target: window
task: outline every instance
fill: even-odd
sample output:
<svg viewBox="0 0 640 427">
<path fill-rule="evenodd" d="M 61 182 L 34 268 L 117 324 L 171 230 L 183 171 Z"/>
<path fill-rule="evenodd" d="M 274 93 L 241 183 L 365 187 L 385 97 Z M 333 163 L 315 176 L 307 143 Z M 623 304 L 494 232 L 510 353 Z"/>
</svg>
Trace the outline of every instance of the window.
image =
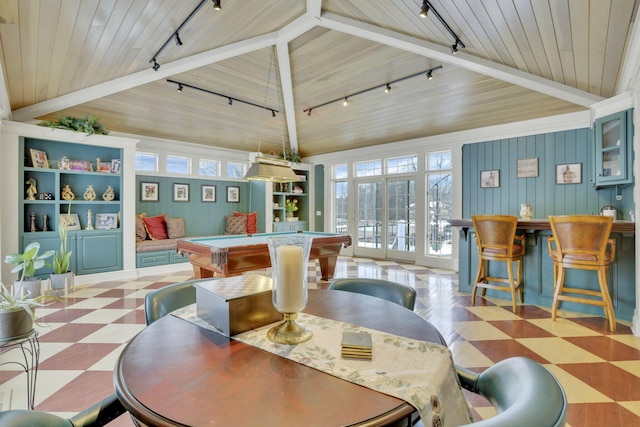
<svg viewBox="0 0 640 427">
<path fill-rule="evenodd" d="M 243 178 L 246 173 L 246 164 L 242 163 L 228 162 L 227 165 L 227 177 L 234 178 Z"/>
<path fill-rule="evenodd" d="M 404 180 L 388 180 L 387 185 L 387 197 L 388 249 L 410 252 L 415 252 L 415 180 L 411 179 Z"/>
<path fill-rule="evenodd" d="M 198 174 L 202 176 L 219 176 L 220 162 L 212 160 L 200 159 L 199 162 Z"/>
<path fill-rule="evenodd" d="M 348 181 L 335 181 L 333 185 L 334 189 L 334 224 L 336 233 L 347 234 L 348 224 Z"/>
<path fill-rule="evenodd" d="M 447 220 L 451 219 L 452 215 L 453 196 L 452 193 L 452 166 L 451 151 L 433 153 L 427 154 L 427 192 L 426 196 L 427 206 L 427 238 L 426 255 L 451 257 L 451 246 L 452 238 L 451 227 Z"/>
<path fill-rule="evenodd" d="M 416 172 L 418 167 L 417 162 L 417 155 L 412 156 L 397 158 L 391 158 L 386 160 L 386 173 L 389 174 L 412 173 Z"/>
<path fill-rule="evenodd" d="M 169 155 L 167 158 L 167 165 L 166 163 L 168 173 L 189 174 L 190 172 L 190 158 L 186 157 L 173 156 Z"/>
<path fill-rule="evenodd" d="M 356 166 L 356 177 L 362 177 L 382 175 L 382 160 L 373 160 L 371 161 L 365 161 L 356 163 L 355 168 Z"/>
<path fill-rule="evenodd" d="M 135 156 L 135 167 L 136 171 L 143 171 L 158 172 L 158 158 L 157 154 L 141 152 L 137 152 Z"/>
<path fill-rule="evenodd" d="M 346 164 L 340 164 L 338 165 L 334 165 L 332 169 L 332 178 L 335 179 L 344 179 L 348 178 L 348 168 Z"/>
</svg>

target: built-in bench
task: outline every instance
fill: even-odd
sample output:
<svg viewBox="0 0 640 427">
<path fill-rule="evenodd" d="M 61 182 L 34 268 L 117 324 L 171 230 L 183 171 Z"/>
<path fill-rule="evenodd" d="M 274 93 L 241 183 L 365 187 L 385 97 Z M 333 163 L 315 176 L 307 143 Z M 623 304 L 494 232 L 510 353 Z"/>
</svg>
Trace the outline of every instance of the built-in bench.
<svg viewBox="0 0 640 427">
<path fill-rule="evenodd" d="M 148 240 L 138 241 L 136 244 L 136 267 L 139 268 L 187 262 L 188 260 L 188 254 L 181 254 L 176 251 L 177 239 L 165 239 L 161 240 Z"/>
</svg>

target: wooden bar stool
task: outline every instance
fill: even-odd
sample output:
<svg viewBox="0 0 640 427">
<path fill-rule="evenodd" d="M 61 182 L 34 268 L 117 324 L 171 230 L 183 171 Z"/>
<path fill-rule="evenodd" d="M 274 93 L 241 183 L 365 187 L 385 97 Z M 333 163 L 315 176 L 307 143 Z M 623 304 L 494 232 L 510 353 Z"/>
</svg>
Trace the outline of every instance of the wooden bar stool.
<svg viewBox="0 0 640 427">
<path fill-rule="evenodd" d="M 603 307 L 605 317 L 609 320 L 611 332 L 615 332 L 616 326 L 615 316 L 607 282 L 607 272 L 610 265 L 615 260 L 616 240 L 610 237 L 614 217 L 608 216 L 584 215 L 568 215 L 566 216 L 549 216 L 552 235 L 548 239 L 548 252 L 554 263 L 554 296 L 552 306 L 552 320 L 556 320 L 558 301 L 569 301 Z M 577 288 L 565 287 L 565 272 L 567 268 L 597 271 L 600 291 Z M 588 296 L 593 298 L 574 296 L 564 294 L 575 294 Z"/>
<path fill-rule="evenodd" d="M 512 304 L 513 312 L 516 313 L 516 292 L 519 293 L 521 304 L 523 302 L 522 259 L 525 253 L 525 235 L 516 236 L 518 217 L 502 215 L 480 215 L 471 217 L 475 231 L 479 262 L 478 269 L 472 292 L 472 304 L 475 305 L 477 288 L 482 288 L 482 297 L 486 295 L 486 289 L 492 289 L 510 292 L 512 297 Z M 507 263 L 507 277 L 488 277 L 488 261 L 497 261 Z M 513 262 L 516 263 L 517 276 L 514 280 Z M 494 282 L 507 284 L 508 286 L 496 284 Z"/>
</svg>

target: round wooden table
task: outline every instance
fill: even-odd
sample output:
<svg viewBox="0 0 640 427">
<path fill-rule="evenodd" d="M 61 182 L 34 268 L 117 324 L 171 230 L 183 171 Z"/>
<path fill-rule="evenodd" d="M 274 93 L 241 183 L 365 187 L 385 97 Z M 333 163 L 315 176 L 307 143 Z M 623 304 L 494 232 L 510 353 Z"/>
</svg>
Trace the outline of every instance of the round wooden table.
<svg viewBox="0 0 640 427">
<path fill-rule="evenodd" d="M 331 426 L 335 425 L 382 426 L 409 417 L 416 409 L 401 400 L 340 379 L 197 326 L 187 321 L 168 315 L 150 325 L 133 339 L 122 352 L 115 367 L 114 380 L 117 395 L 131 415 L 145 426 L 226 426 L 230 425 L 291 426 Z M 306 313 L 351 323 L 407 337 L 446 345 L 438 331 L 419 315 L 397 304 L 366 295 L 334 290 L 310 290 Z"/>
</svg>

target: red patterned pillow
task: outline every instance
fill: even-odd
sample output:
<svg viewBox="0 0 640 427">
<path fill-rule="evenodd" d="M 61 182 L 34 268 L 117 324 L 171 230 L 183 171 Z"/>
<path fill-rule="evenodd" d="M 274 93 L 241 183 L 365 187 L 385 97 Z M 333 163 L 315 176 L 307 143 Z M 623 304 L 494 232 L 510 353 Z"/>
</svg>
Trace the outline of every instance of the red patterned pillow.
<svg viewBox="0 0 640 427">
<path fill-rule="evenodd" d="M 246 216 L 247 218 L 246 229 L 246 233 L 253 234 L 257 233 L 257 211 L 248 214 L 237 212 L 234 211 L 233 213 L 235 217 L 242 216 Z"/>
<path fill-rule="evenodd" d="M 243 215 L 243 216 L 225 216 L 226 224 L 226 234 L 247 234 L 247 217 Z"/>
<path fill-rule="evenodd" d="M 159 216 L 151 217 L 147 217 L 143 218 L 144 224 L 148 234 L 151 240 L 159 240 L 168 239 L 168 233 L 167 235 L 165 216 L 167 215 L 161 215 Z"/>
</svg>

